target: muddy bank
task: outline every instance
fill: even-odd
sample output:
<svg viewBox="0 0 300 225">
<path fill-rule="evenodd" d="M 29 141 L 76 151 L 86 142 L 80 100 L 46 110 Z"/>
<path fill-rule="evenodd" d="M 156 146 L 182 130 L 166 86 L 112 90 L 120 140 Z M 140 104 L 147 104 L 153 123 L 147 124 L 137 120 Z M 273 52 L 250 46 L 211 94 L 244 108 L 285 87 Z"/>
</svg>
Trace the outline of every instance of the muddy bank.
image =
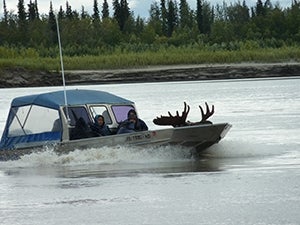
<svg viewBox="0 0 300 225">
<path fill-rule="evenodd" d="M 251 78 L 282 77 L 300 76 L 300 63 L 274 63 L 270 64 L 254 63 L 243 63 L 239 64 L 233 64 L 189 65 L 159 66 L 154 66 L 145 68 L 133 69 L 111 70 L 101 70 L 93 71 L 89 70 L 81 71 L 65 71 L 66 85 L 91 84 L 120 83 L 147 82 L 185 81 L 198 80 L 234 79 Z M 20 69 L 0 70 L 0 88 L 19 87 L 53 86 L 61 86 L 62 84 L 61 74 L 57 72 L 31 71 Z"/>
</svg>

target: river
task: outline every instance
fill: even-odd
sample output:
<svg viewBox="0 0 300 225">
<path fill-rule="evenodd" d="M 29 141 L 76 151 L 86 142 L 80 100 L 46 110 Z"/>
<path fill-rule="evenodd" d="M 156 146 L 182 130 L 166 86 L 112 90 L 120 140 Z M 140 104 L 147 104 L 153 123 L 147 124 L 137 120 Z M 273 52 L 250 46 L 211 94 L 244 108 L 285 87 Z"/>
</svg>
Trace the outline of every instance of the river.
<svg viewBox="0 0 300 225">
<path fill-rule="evenodd" d="M 51 225 L 57 224 L 150 225 L 193 225 L 197 224 L 210 225 L 296 225 L 300 223 L 300 79 L 292 78 L 284 79 L 254 79 L 207 81 L 96 85 L 70 87 L 66 88 L 84 88 L 107 91 L 135 101 L 140 117 L 146 122 L 150 129 L 161 129 L 151 122 L 156 116 L 183 111 L 184 100 L 192 107 L 188 117 L 189 121 L 198 121 L 200 117 L 199 105 L 204 106 L 204 102 L 215 106 L 215 113 L 211 119 L 213 123 L 228 122 L 234 126 L 222 141 L 208 149 L 199 160 L 190 156 L 188 148 L 164 147 L 156 149 L 146 148 L 111 147 L 99 146 L 99 148 L 73 152 L 67 155 L 56 156 L 49 150 L 42 153 L 25 156 L 18 161 L 0 162 L 0 225 L 28 224 Z M 12 97 L 61 89 L 57 87 L 50 88 L 24 88 L 0 89 L 0 132 L 2 133 Z"/>
</svg>

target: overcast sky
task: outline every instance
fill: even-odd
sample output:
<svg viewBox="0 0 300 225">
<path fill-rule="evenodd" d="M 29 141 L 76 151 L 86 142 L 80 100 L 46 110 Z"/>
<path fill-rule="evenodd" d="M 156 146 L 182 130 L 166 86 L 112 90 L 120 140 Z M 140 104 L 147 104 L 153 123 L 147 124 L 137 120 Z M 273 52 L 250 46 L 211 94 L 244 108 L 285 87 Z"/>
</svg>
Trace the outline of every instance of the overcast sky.
<svg viewBox="0 0 300 225">
<path fill-rule="evenodd" d="M 149 17 L 149 13 L 150 5 L 156 0 L 127 0 L 129 4 L 130 9 L 133 11 L 135 16 L 139 15 L 144 18 Z M 69 4 L 72 8 L 72 10 L 77 10 L 79 13 L 81 10 L 81 6 L 84 6 L 85 10 L 90 14 L 92 14 L 93 8 L 93 4 L 94 0 L 68 0 Z M 42 14 L 48 14 L 50 4 L 50 0 L 37 0 L 39 12 Z M 6 0 L 7 10 L 17 13 L 17 8 L 18 0 Z M 66 0 L 52 0 L 54 10 L 59 10 L 59 8 L 62 4 L 64 10 L 65 10 Z M 274 0 L 270 0 L 274 4 L 279 1 L 281 7 L 285 8 L 291 6 L 292 0 L 279 0 L 281 1 Z M 196 0 L 187 0 L 191 8 L 196 9 Z M 211 5 L 222 4 L 224 0 L 211 0 L 213 1 L 208 1 Z M 246 3 L 249 7 L 254 6 L 257 0 L 246 0 Z M 0 15 L 3 15 L 3 0 L 0 0 L 1 11 Z M 225 0 L 227 4 L 233 3 L 239 0 Z M 102 6 L 103 0 L 98 0 L 99 7 L 100 11 Z M 108 0 L 109 6 L 112 7 L 112 0 Z M 23 0 L 26 5 L 31 1 L 29 0 Z M 178 3 L 181 0 L 177 0 Z M 155 1 L 160 2 L 159 0 Z M 244 0 L 240 0 L 241 2 Z M 27 10 L 27 5 L 26 7 Z"/>
</svg>

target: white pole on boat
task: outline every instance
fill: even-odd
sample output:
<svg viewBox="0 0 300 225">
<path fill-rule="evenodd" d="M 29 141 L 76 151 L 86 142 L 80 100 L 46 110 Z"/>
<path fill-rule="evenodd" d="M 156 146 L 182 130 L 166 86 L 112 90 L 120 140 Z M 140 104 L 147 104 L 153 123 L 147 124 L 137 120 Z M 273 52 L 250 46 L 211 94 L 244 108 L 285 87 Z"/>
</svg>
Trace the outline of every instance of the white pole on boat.
<svg viewBox="0 0 300 225">
<path fill-rule="evenodd" d="M 60 35 L 60 32 L 58 19 L 58 15 L 55 16 L 56 20 L 57 32 L 59 48 L 60 56 L 61 70 L 63 83 L 64 91 L 64 98 L 66 110 L 66 114 L 69 125 L 70 123 L 70 119 L 68 109 L 67 97 L 66 90 L 65 80 L 64 69 L 63 60 L 62 51 Z"/>
</svg>

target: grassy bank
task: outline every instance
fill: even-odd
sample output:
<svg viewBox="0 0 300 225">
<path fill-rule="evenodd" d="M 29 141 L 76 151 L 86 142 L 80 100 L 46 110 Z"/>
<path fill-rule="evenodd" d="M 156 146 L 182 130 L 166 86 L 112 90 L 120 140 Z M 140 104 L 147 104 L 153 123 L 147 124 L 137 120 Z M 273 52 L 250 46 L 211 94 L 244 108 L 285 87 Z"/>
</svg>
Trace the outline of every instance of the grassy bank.
<svg viewBox="0 0 300 225">
<path fill-rule="evenodd" d="M 137 53 L 116 51 L 115 52 L 97 56 L 64 57 L 64 65 L 66 70 L 96 70 L 107 69 L 130 68 L 136 68 L 148 66 L 159 65 L 194 64 L 219 63 L 262 62 L 267 63 L 295 61 L 300 62 L 300 47 L 286 47 L 274 49 L 263 49 L 241 50 L 232 51 L 226 50 L 203 50 L 195 48 L 171 48 L 155 51 L 146 51 Z M 2 47 L 0 50 L 0 70 L 7 69 L 23 68 L 29 70 L 56 71 L 60 70 L 60 63 L 59 58 L 49 58 L 39 57 L 39 54 L 33 49 L 24 49 L 20 52 L 9 51 Z"/>
</svg>

